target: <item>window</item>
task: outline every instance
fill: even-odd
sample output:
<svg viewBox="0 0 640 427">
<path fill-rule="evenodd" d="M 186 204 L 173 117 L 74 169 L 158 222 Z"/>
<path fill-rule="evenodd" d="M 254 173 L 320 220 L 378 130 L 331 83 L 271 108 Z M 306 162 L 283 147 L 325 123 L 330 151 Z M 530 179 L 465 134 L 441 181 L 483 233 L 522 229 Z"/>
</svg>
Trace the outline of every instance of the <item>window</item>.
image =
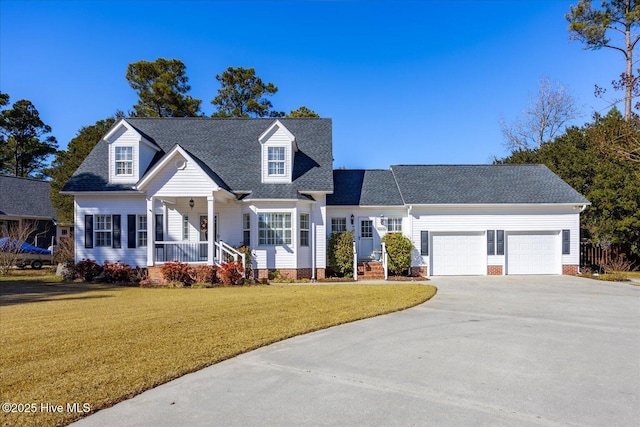
<svg viewBox="0 0 640 427">
<path fill-rule="evenodd" d="M 387 231 L 390 233 L 397 232 L 401 232 L 402 230 L 402 218 L 388 218 L 387 221 Z"/>
<path fill-rule="evenodd" d="M 268 176 L 281 176 L 285 175 L 285 147 L 268 147 Z"/>
<path fill-rule="evenodd" d="M 300 246 L 309 246 L 309 231 L 310 225 L 309 218 L 309 214 L 300 214 Z"/>
<path fill-rule="evenodd" d="M 137 247 L 147 247 L 147 215 L 137 215 Z"/>
<path fill-rule="evenodd" d="M 112 224 L 110 215 L 95 215 L 95 247 L 110 247 L 112 244 Z"/>
<path fill-rule="evenodd" d="M 188 241 L 189 239 L 189 219 L 188 215 L 183 215 L 182 230 L 182 240 Z"/>
<path fill-rule="evenodd" d="M 570 254 L 570 230 L 562 230 L 562 255 L 566 255 Z"/>
<path fill-rule="evenodd" d="M 421 255 L 426 256 L 430 255 L 429 254 L 429 232 L 427 231 L 421 231 L 420 233 Z"/>
<path fill-rule="evenodd" d="M 115 167 L 116 175 L 133 175 L 133 147 L 115 147 Z"/>
<path fill-rule="evenodd" d="M 285 213 L 258 213 L 259 231 L 259 245 L 276 245 L 291 244 L 291 214 Z"/>
<path fill-rule="evenodd" d="M 487 230 L 487 255 L 504 255 L 504 230 Z"/>
<path fill-rule="evenodd" d="M 331 233 L 343 233 L 347 231 L 346 226 L 346 218 L 331 218 Z"/>
<path fill-rule="evenodd" d="M 247 246 L 248 248 L 250 245 L 250 215 L 249 213 L 245 213 L 244 215 L 243 213 L 243 245 Z"/>
</svg>

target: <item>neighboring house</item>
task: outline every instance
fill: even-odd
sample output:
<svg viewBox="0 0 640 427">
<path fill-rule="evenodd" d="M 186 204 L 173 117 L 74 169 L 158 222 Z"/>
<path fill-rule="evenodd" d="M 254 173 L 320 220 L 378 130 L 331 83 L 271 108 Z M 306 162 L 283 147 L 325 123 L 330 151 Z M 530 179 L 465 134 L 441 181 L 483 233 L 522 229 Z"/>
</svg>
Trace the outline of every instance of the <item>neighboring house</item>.
<svg viewBox="0 0 640 427">
<path fill-rule="evenodd" d="M 282 276 L 324 278 L 327 269 L 326 244 L 331 232 L 355 231 L 357 258 L 370 261 L 372 253 L 379 250 L 384 233 L 401 232 L 413 242 L 412 273 L 416 275 L 485 274 L 577 274 L 579 261 L 579 215 L 589 202 L 543 165 L 392 166 L 389 170 L 332 170 L 332 130 L 331 119 L 208 119 L 201 118 L 169 119 L 133 118 L 119 120 L 102 139 L 65 186 L 62 193 L 74 195 L 76 261 L 85 258 L 125 262 L 132 265 L 154 267 L 171 260 L 216 265 L 235 251 L 228 246 L 249 245 L 255 254 L 253 267 L 258 278 L 267 277 L 269 270 L 279 270 Z"/>
<path fill-rule="evenodd" d="M 0 176 L 0 238 L 8 236 L 10 228 L 24 224 L 35 225 L 35 230 L 27 239 L 27 243 L 45 249 L 53 244 L 56 233 L 55 213 L 50 200 L 50 194 L 51 188 L 48 182 L 33 179 L 9 176 Z"/>
</svg>

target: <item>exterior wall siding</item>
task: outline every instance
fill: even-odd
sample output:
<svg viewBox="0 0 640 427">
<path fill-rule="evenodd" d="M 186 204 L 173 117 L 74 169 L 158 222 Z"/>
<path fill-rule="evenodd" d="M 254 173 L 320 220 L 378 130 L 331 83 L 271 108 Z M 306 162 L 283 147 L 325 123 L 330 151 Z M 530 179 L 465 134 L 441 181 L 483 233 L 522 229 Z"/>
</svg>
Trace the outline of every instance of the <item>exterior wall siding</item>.
<svg viewBox="0 0 640 427">
<path fill-rule="evenodd" d="M 174 162 L 179 159 L 186 160 L 182 156 L 176 154 L 167 164 L 148 184 L 146 190 L 147 194 L 156 197 L 181 197 L 185 196 L 185 189 L 188 189 L 188 195 L 195 197 L 205 197 L 212 194 L 212 191 L 218 187 L 214 184 L 212 184 L 210 178 L 202 173 L 202 170 L 191 161 L 188 160 L 184 169 L 176 169 Z"/>
<path fill-rule="evenodd" d="M 420 238 L 420 231 L 439 232 L 470 231 L 504 230 L 507 235 L 509 231 L 541 231 L 570 229 L 571 238 L 571 254 L 562 256 L 562 264 L 579 264 L 579 211 L 567 206 L 529 206 L 523 207 L 511 206 L 497 207 L 469 207 L 441 208 L 437 207 L 425 208 L 414 208 L 410 217 L 412 232 L 411 237 L 414 247 L 419 248 Z M 414 252 L 412 266 L 429 265 L 429 256 L 421 256 L 417 248 Z M 487 265 L 505 267 L 505 256 L 491 255 L 487 257 Z"/>
<path fill-rule="evenodd" d="M 144 195 L 126 196 L 114 196 L 102 195 L 100 196 L 76 196 L 74 204 L 75 216 L 74 238 L 75 242 L 75 262 L 85 259 L 92 259 L 101 264 L 105 261 L 113 262 L 118 261 L 135 266 L 146 267 L 147 253 L 147 247 L 128 248 L 127 223 L 127 215 L 133 214 L 138 215 L 146 215 L 146 201 Z M 121 215 L 122 224 L 121 248 L 101 247 L 85 248 L 85 215 L 99 215 L 97 214 L 116 215 Z M 148 225 L 149 233 L 153 233 L 152 228 Z"/>
</svg>

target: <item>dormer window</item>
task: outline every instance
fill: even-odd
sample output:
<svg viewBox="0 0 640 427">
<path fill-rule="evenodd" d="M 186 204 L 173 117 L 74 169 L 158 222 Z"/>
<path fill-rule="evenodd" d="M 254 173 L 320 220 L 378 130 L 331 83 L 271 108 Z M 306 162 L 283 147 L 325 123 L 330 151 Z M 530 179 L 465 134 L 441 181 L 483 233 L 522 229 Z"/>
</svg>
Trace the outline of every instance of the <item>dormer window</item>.
<svg viewBox="0 0 640 427">
<path fill-rule="evenodd" d="M 279 120 L 275 120 L 259 137 L 258 140 L 261 145 L 261 151 L 262 167 L 261 175 L 263 183 L 271 183 L 286 184 L 292 182 L 293 166 L 295 154 L 298 150 L 295 138 L 285 127 Z"/>
<path fill-rule="evenodd" d="M 129 176 L 133 175 L 133 147 L 129 146 L 128 147 L 115 147 L 115 170 L 116 176 Z"/>
<path fill-rule="evenodd" d="M 268 147 L 268 176 L 285 176 L 285 147 Z"/>
</svg>

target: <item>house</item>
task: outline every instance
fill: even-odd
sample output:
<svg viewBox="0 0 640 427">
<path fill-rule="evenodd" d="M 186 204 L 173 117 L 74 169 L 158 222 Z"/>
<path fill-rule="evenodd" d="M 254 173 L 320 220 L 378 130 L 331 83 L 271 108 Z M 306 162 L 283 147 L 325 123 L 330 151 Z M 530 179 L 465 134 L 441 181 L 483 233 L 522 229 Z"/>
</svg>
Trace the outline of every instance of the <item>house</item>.
<svg viewBox="0 0 640 427">
<path fill-rule="evenodd" d="M 278 269 L 282 276 L 324 278 L 327 266 L 327 239 L 332 232 L 355 231 L 354 248 L 360 260 L 371 260 L 371 254 L 381 249 L 382 235 L 399 231 L 414 243 L 411 272 L 415 275 L 577 274 L 579 262 L 579 215 L 589 202 L 543 165 L 396 165 L 387 170 L 332 170 L 332 125 L 330 119 L 286 119 L 127 118 L 119 120 L 96 146 L 62 190 L 74 196 L 76 261 L 85 258 L 114 261 L 153 268 L 172 260 L 213 265 L 237 253 L 233 247 L 244 243 L 253 249 L 253 268 L 257 278 L 267 277 L 269 270 Z"/>
<path fill-rule="evenodd" d="M 9 236 L 9 232 L 13 227 L 23 225 L 33 226 L 34 230 L 29 236 L 11 236 L 15 238 L 23 238 L 30 244 L 45 249 L 53 244 L 56 233 L 56 214 L 50 200 L 50 194 L 51 188 L 49 182 L 27 178 L 8 176 L 0 176 L 0 238 Z"/>
</svg>

